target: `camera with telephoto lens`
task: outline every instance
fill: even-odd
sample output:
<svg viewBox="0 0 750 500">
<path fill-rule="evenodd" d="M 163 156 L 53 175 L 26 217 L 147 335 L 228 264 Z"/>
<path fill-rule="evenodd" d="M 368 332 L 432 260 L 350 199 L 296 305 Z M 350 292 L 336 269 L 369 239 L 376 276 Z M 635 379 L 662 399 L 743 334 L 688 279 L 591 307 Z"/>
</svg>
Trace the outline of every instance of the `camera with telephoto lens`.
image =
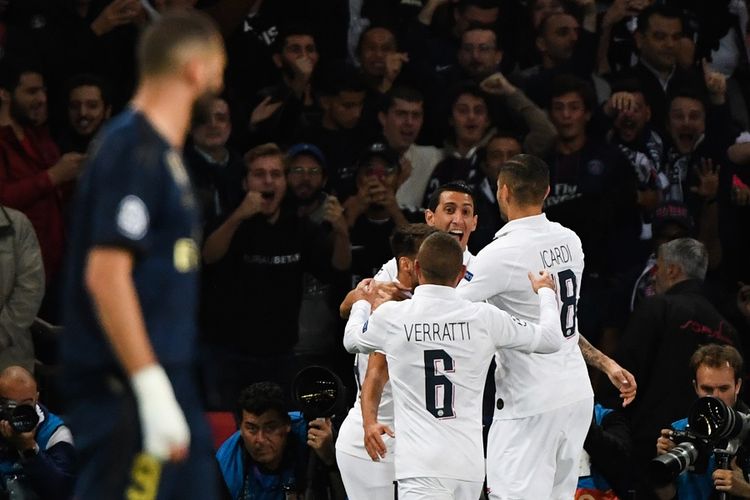
<svg viewBox="0 0 750 500">
<path fill-rule="evenodd" d="M 0 407 L 0 420 L 7 420 L 15 433 L 23 433 L 32 431 L 39 422 L 39 417 L 34 406 L 27 404 L 17 405 L 4 403 Z"/>
<path fill-rule="evenodd" d="M 702 397 L 695 402 L 689 411 L 687 431 L 674 431 L 670 439 L 677 444 L 672 450 L 653 459 L 650 464 L 649 473 L 653 484 L 659 486 L 673 482 L 682 472 L 688 469 L 698 474 L 706 472 L 709 457 L 713 454 L 719 454 L 723 456 L 734 456 L 750 431 L 750 415 L 739 412 L 729 407 L 721 400 L 713 397 Z"/>
<path fill-rule="evenodd" d="M 299 371 L 294 380 L 292 388 L 294 401 L 307 419 L 312 420 L 318 418 L 330 417 L 344 409 L 345 399 L 345 392 L 343 383 L 337 375 L 328 369 L 320 366 L 309 366 Z"/>
</svg>

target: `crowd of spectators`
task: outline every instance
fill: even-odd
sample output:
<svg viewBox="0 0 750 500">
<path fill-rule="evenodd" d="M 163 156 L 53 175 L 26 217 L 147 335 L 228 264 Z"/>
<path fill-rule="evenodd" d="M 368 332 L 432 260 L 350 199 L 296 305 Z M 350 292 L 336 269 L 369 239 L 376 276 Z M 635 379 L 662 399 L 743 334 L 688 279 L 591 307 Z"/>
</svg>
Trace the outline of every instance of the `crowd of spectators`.
<svg viewBox="0 0 750 500">
<path fill-rule="evenodd" d="M 352 358 L 342 348 L 343 324 L 337 308 L 347 292 L 393 257 L 388 239 L 396 226 L 423 221 L 431 195 L 446 183 L 460 181 L 472 189 L 476 219 L 467 246 L 476 255 L 503 226 L 495 195 L 499 167 L 516 153 L 529 153 L 547 160 L 551 174 L 546 216 L 574 230 L 582 240 L 586 261 L 578 314 L 581 334 L 636 374 L 640 393 L 626 417 L 651 419 L 634 435 L 642 455 L 652 454 L 658 431 L 687 412 L 692 392 L 688 361 L 695 347 L 708 341 L 733 344 L 747 360 L 750 346 L 750 25 L 746 0 L 399 0 L 0 0 L 0 370 L 14 364 L 32 369 L 34 357 L 26 332 L 38 307 L 38 315 L 53 324 L 61 323 L 60 286 L 70 197 L 98 130 L 126 106 L 135 85 L 134 45 L 140 29 L 167 7 L 202 9 L 216 20 L 225 38 L 228 57 L 224 92 L 195 120 L 183 153 L 204 218 L 200 365 L 207 408 L 233 411 L 243 387 L 269 380 L 288 392 L 297 369 L 312 363 L 331 367 L 353 394 Z M 707 251 L 706 279 L 688 270 L 672 282 L 680 289 L 663 289 L 669 258 L 687 250 L 657 251 L 662 244 L 683 237 L 694 237 Z M 650 406 L 677 404 L 657 422 Z M 699 334 L 697 344 L 682 345 L 686 331 Z M 687 293 L 692 305 L 669 306 Z M 601 401 L 611 396 L 593 380 Z M 682 396 L 665 400 L 668 389 Z M 672 302 L 651 297 L 672 294 Z M 707 320 L 690 316 L 698 308 Z"/>
</svg>

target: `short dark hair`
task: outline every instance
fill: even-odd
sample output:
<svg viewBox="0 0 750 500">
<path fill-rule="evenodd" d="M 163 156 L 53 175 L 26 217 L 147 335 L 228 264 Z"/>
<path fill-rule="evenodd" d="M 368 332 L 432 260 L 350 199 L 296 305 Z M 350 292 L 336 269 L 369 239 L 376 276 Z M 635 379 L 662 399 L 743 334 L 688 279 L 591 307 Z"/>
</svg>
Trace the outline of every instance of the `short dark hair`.
<svg viewBox="0 0 750 500">
<path fill-rule="evenodd" d="M 316 88 L 321 96 L 336 96 L 342 92 L 365 92 L 367 87 L 359 72 L 354 68 L 347 64 L 321 65 L 321 71 L 316 72 Z"/>
<path fill-rule="evenodd" d="M 699 366 L 706 366 L 712 368 L 720 368 L 728 366 L 733 370 L 735 380 L 741 379 L 743 371 L 743 360 L 741 355 L 737 349 L 731 345 L 707 344 L 698 348 L 693 354 L 690 359 L 690 368 L 695 378 Z"/>
<path fill-rule="evenodd" d="M 678 19 L 681 23 L 684 30 L 684 20 L 682 14 L 677 8 L 665 5 L 653 4 L 646 8 L 638 15 L 637 22 L 637 32 L 644 33 L 648 30 L 651 18 L 656 15 L 670 19 Z"/>
<path fill-rule="evenodd" d="M 575 18 L 574 15 L 566 11 L 562 11 L 558 12 L 553 12 L 549 13 L 543 17 L 537 29 L 536 37 L 541 37 L 545 34 L 549 23 L 551 19 L 557 16 L 561 16 L 565 15 Z"/>
<path fill-rule="evenodd" d="M 543 160 L 535 156 L 526 154 L 520 154 L 513 157 L 501 166 L 498 176 L 508 187 L 518 204 L 526 206 L 541 204 L 544 200 L 549 184 L 549 167 Z"/>
<path fill-rule="evenodd" d="M 276 383 L 267 381 L 255 383 L 242 390 L 237 403 L 237 420 L 241 423 L 243 411 L 259 416 L 268 411 L 274 411 L 283 419 L 289 422 L 288 407 L 288 401 L 284 394 L 283 389 Z"/>
<path fill-rule="evenodd" d="M 38 74 L 44 76 L 41 66 L 35 61 L 17 57 L 14 58 L 7 56 L 0 63 L 0 88 L 5 89 L 12 94 L 18 86 L 21 78 L 24 74 L 31 73 Z"/>
<path fill-rule="evenodd" d="M 278 54 L 282 52 L 289 37 L 294 36 L 310 36 L 314 40 L 317 46 L 317 36 L 313 29 L 310 28 L 308 23 L 296 19 L 286 23 L 281 27 L 280 31 L 272 45 L 272 51 L 274 54 Z"/>
<path fill-rule="evenodd" d="M 701 103 L 703 107 L 704 113 L 708 110 L 709 105 L 708 101 L 708 97 L 705 90 L 696 86 L 684 85 L 671 90 L 668 94 L 667 99 L 667 112 L 668 114 L 674 100 L 678 98 L 685 98 L 695 100 Z"/>
<path fill-rule="evenodd" d="M 514 131 L 506 129 L 499 129 L 492 134 L 485 144 L 488 144 L 497 139 L 511 139 L 517 141 L 523 148 L 523 138 L 521 135 Z"/>
<path fill-rule="evenodd" d="M 590 112 L 594 110 L 596 106 L 596 96 L 591 84 L 588 82 L 570 74 L 561 74 L 553 78 L 551 84 L 550 104 L 556 98 L 569 93 L 575 93 L 579 95 L 583 102 L 585 109 Z"/>
<path fill-rule="evenodd" d="M 438 230 L 424 223 L 412 223 L 395 228 L 390 238 L 390 244 L 392 252 L 395 258 L 405 257 L 414 258 L 425 238 Z"/>
<path fill-rule="evenodd" d="M 424 98 L 421 92 L 411 87 L 402 85 L 398 85 L 393 87 L 383 95 L 380 110 L 386 115 L 390 109 L 396 105 L 396 100 L 398 99 L 413 103 L 424 103 Z"/>
<path fill-rule="evenodd" d="M 463 264 L 463 251 L 458 241 L 455 237 L 443 232 L 438 231 L 425 239 L 419 249 L 417 256 L 421 272 L 426 281 L 432 284 L 452 285 L 461 271 Z"/>
<path fill-rule="evenodd" d="M 179 61 L 179 49 L 188 45 L 198 45 L 206 47 L 213 43 L 222 44 L 222 39 L 218 28 L 214 21 L 207 15 L 199 11 L 170 11 L 148 26 L 140 37 L 137 48 L 137 57 L 140 75 L 159 75 L 166 74 L 174 70 Z"/>
<path fill-rule="evenodd" d="M 495 42 L 495 46 L 497 50 L 501 50 L 500 39 L 496 30 L 494 26 L 489 24 L 471 22 L 461 36 L 462 39 L 468 33 L 472 31 L 488 31 L 494 34 Z"/>
<path fill-rule="evenodd" d="M 465 81 L 458 84 L 452 92 L 450 102 L 450 108 L 451 110 L 462 95 L 471 95 L 483 100 L 489 109 L 487 95 L 475 82 Z"/>
<path fill-rule="evenodd" d="M 92 86 L 98 88 L 105 106 L 111 105 L 111 92 L 110 87 L 106 80 L 101 76 L 90 73 L 82 73 L 72 76 L 66 83 L 65 89 L 66 89 L 65 95 L 66 101 L 70 101 L 70 95 L 74 89 L 84 86 Z"/>
<path fill-rule="evenodd" d="M 469 195 L 476 212 L 476 202 L 473 190 L 469 185 L 461 181 L 452 181 L 444 184 L 438 187 L 430 196 L 428 202 L 427 209 L 433 212 L 435 212 L 439 204 L 442 193 L 447 192 L 457 192 Z"/>
</svg>

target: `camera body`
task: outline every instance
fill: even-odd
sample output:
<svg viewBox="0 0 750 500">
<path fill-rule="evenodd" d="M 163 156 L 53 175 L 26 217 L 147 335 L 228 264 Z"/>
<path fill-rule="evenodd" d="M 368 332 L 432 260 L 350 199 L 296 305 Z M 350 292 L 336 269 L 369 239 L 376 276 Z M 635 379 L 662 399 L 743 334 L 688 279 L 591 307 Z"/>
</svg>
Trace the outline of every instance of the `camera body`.
<svg viewBox="0 0 750 500">
<path fill-rule="evenodd" d="M 721 400 L 711 397 L 703 397 L 694 403 L 689 413 L 687 430 L 674 430 L 671 438 L 677 445 L 667 453 L 653 459 L 650 464 L 649 474 L 654 485 L 663 485 L 672 482 L 685 470 L 700 474 L 706 472 L 709 459 L 714 453 L 723 457 L 734 456 L 750 432 L 750 415 L 739 412 L 725 405 Z"/>
</svg>

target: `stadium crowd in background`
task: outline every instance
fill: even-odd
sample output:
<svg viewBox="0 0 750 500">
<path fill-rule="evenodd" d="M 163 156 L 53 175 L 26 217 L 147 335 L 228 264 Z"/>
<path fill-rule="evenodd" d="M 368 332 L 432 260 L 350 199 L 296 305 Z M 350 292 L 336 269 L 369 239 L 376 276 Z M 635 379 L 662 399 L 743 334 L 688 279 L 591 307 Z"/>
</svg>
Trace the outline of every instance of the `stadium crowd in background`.
<svg viewBox="0 0 750 500">
<path fill-rule="evenodd" d="M 510 159 L 524 153 L 545 160 L 549 171 L 549 189 L 540 205 L 547 219 L 572 230 L 580 241 L 585 266 L 573 279 L 573 322 L 567 338 L 578 332 L 589 341 L 580 347 L 586 362 L 613 377 L 614 369 L 591 359 L 591 344 L 635 376 L 640 392 L 626 408 L 601 373 L 589 371 L 598 408 L 611 408 L 628 429 L 634 452 L 621 454 L 626 473 L 614 480 L 618 494 L 649 498 L 651 490 L 642 473 L 661 430 L 688 413 L 695 389 L 687 360 L 705 343 L 731 344 L 748 360 L 750 345 L 750 0 L 199 0 L 0 0 L 0 371 L 17 364 L 32 369 L 32 318 L 63 327 L 57 342 L 65 347 L 70 313 L 64 283 L 80 271 L 67 264 L 77 247 L 73 201 L 93 159 L 106 157 L 115 115 L 135 109 L 130 101 L 140 84 L 136 48 L 140 34 L 170 10 L 201 10 L 222 36 L 226 55 L 223 89 L 192 113 L 185 142 L 176 141 L 192 185 L 202 234 L 188 254 L 174 255 L 175 267 L 200 265 L 198 308 L 179 312 L 199 327 L 195 372 L 205 410 L 244 413 L 236 404 L 244 387 L 267 381 L 289 396 L 296 372 L 311 363 L 327 367 L 341 378 L 351 408 L 366 371 L 343 346 L 345 326 L 338 307 L 351 290 L 378 290 L 380 297 L 410 298 L 417 281 L 411 258 L 394 255 L 392 233 L 421 221 L 458 238 L 466 267 L 464 290 L 478 290 L 488 255 L 504 245 L 487 246 L 519 226 L 506 208 L 520 203 L 506 184 Z M 51 411 L 64 417 L 77 416 L 53 388 L 59 379 L 39 383 Z M 124 170 L 144 162 L 140 148 L 121 151 L 123 172 L 150 188 L 149 175 Z M 539 255 L 546 269 L 581 259 L 561 245 Z M 486 390 L 485 425 L 504 408 L 494 399 L 491 375 Z M 281 428 L 295 409 L 291 399 L 272 405 Z M 134 233 L 134 264 L 154 249 Z M 123 180 L 117 176 L 100 181 L 96 189 L 120 192 Z M 334 441 L 346 412 L 342 408 L 325 429 Z M 320 469 L 325 476 L 336 463 L 332 442 Z M 138 229 L 136 205 L 117 222 Z M 249 492 L 238 475 L 229 487 L 236 499 Z M 155 296 L 175 293 L 152 275 Z M 262 488 L 274 492 L 273 474 L 263 468 Z M 245 456 L 236 435 L 237 455 L 262 464 L 249 448 Z M 498 302 L 506 306 L 503 284 L 495 282 Z M 255 428 L 253 440 L 270 433 L 268 425 Z M 165 200 L 157 195 L 150 200 L 155 214 Z M 336 487 L 315 489 L 337 496 Z M 407 287 L 396 278 L 411 273 Z M 515 411 L 506 397 L 505 415 Z"/>
</svg>

